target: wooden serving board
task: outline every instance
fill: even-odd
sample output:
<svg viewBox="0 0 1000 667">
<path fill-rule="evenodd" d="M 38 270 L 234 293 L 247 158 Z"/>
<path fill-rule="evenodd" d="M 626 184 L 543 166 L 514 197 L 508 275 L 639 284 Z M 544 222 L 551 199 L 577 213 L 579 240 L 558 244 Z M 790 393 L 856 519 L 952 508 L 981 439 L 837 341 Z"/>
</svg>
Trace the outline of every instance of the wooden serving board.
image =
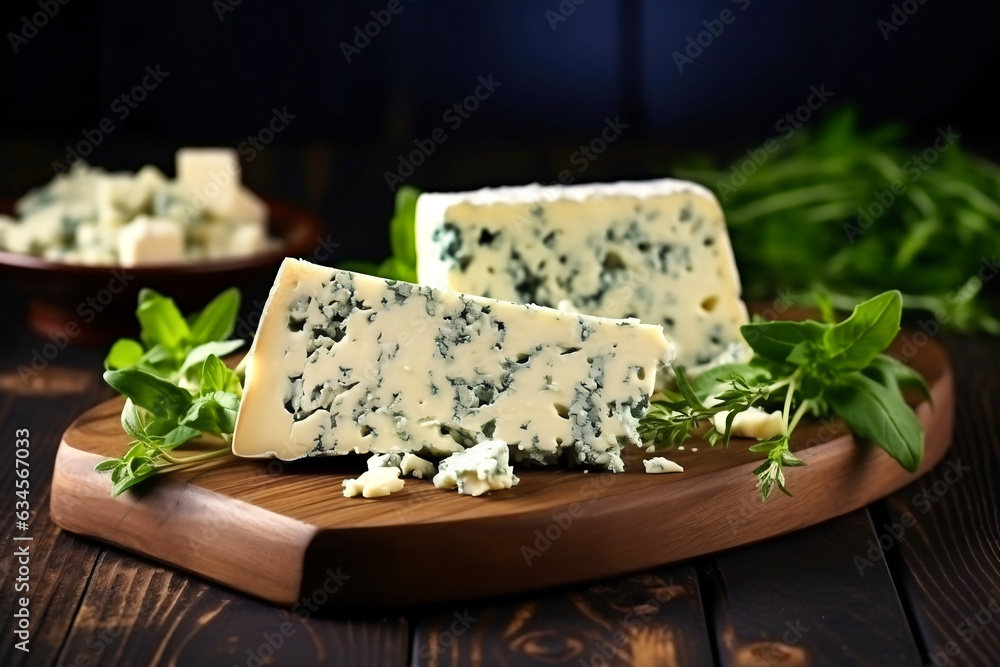
<svg viewBox="0 0 1000 667">
<path fill-rule="evenodd" d="M 853 511 L 903 487 L 940 461 L 950 443 L 954 414 L 953 379 L 945 350 L 928 340 L 909 361 L 930 383 L 936 408 L 924 403 L 915 407 L 926 432 L 926 448 L 920 471 L 909 475 L 881 450 L 869 445 L 858 447 L 841 422 L 801 424 L 792 445 L 807 466 L 786 471 L 793 498 L 778 493 L 762 505 L 751 472 L 762 457 L 747 450 L 749 440 L 734 439 L 727 450 L 697 443 L 665 455 L 685 467 L 684 473 L 645 475 L 638 450 L 627 458 L 626 474 L 561 470 L 517 470 L 522 482 L 513 489 L 475 498 L 435 489 L 429 480 L 407 480 L 403 491 L 379 499 L 343 498 L 341 481 L 365 470 L 364 456 L 290 463 L 237 459 L 213 461 L 112 499 L 110 475 L 93 472 L 98 461 L 123 453 L 129 440 L 120 427 L 121 399 L 105 402 L 80 417 L 65 434 L 56 459 L 51 500 L 51 516 L 65 529 L 108 542 L 282 605 L 293 606 L 303 600 L 335 606 L 394 606 L 505 595 L 631 573 L 773 537 Z"/>
</svg>

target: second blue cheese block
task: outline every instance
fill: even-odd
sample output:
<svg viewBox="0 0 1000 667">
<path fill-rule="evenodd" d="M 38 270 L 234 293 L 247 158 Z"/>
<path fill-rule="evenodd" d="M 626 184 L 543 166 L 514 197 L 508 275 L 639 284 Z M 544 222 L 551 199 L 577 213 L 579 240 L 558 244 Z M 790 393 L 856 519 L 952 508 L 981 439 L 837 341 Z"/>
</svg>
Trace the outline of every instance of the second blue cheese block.
<svg viewBox="0 0 1000 667">
<path fill-rule="evenodd" d="M 456 193 L 425 193 L 417 200 L 416 219 L 419 282 L 440 288 L 611 318 L 637 318 L 646 323 L 660 325 L 677 348 L 677 363 L 693 373 L 703 370 L 743 341 L 739 327 L 747 322 L 747 312 L 740 298 L 741 288 L 722 211 L 716 198 L 706 189 L 691 182 L 663 179 L 650 181 L 564 186 L 525 185 Z"/>
<path fill-rule="evenodd" d="M 232 447 L 236 455 L 290 460 L 308 456 L 356 453 L 408 452 L 445 455 L 490 439 L 509 443 L 514 459 L 553 463 L 567 449 L 575 462 L 621 471 L 621 451 L 628 444 L 639 445 L 638 421 L 647 411 L 658 368 L 671 362 L 673 351 L 659 326 L 579 315 L 402 283 L 286 259 L 276 278 L 248 359 L 246 383 Z"/>
</svg>

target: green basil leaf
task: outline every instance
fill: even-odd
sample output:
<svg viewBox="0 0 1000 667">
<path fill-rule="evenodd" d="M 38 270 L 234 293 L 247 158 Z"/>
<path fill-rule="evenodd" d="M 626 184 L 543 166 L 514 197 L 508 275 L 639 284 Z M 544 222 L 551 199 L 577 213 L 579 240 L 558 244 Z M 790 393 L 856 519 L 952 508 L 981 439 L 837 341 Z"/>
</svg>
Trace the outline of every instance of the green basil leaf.
<svg viewBox="0 0 1000 667">
<path fill-rule="evenodd" d="M 141 470 L 129 471 L 128 475 L 118 480 L 114 485 L 111 493 L 113 497 L 117 497 L 133 486 L 151 477 L 155 474 L 155 470 L 147 464 Z M 122 470 L 121 467 L 115 470 Z"/>
<path fill-rule="evenodd" d="M 676 366 L 674 369 L 678 391 L 690 407 L 699 410 L 705 410 L 704 406 L 693 390 L 687 378 L 686 372 L 682 366 Z"/>
<path fill-rule="evenodd" d="M 201 376 L 200 395 L 206 395 L 219 391 L 232 393 L 238 396 L 242 394 L 242 390 L 239 379 L 235 372 L 227 367 L 216 355 L 210 355 L 204 362 Z"/>
<path fill-rule="evenodd" d="M 214 341 L 225 341 L 233 333 L 240 304 L 240 291 L 234 287 L 224 291 L 212 300 L 196 317 L 190 329 L 190 335 L 191 343 L 196 346 Z"/>
<path fill-rule="evenodd" d="M 132 437 L 141 440 L 148 438 L 137 408 L 131 399 L 127 398 L 125 404 L 121 417 L 121 421 L 124 431 Z"/>
<path fill-rule="evenodd" d="M 399 258 L 391 257 L 380 264 L 376 274 L 385 278 L 407 282 L 416 282 L 417 279 L 415 266 L 405 265 Z"/>
<path fill-rule="evenodd" d="M 417 200 L 421 191 L 411 186 L 403 185 L 396 191 L 395 202 L 395 211 L 390 223 L 390 244 L 393 255 L 403 266 L 416 268 L 415 216 Z"/>
<path fill-rule="evenodd" d="M 115 370 L 130 367 L 139 363 L 144 353 L 144 347 L 137 341 L 132 339 L 124 338 L 116 341 L 112 346 L 104 361 L 104 366 L 106 370 Z"/>
<path fill-rule="evenodd" d="M 95 466 L 94 470 L 102 472 L 115 469 L 121 464 L 120 460 L 114 459 L 106 460 L 101 462 Z"/>
<path fill-rule="evenodd" d="M 884 449 L 908 471 L 913 472 L 919 467 L 924 447 L 924 432 L 914 413 L 904 401 L 898 392 L 894 392 L 861 373 L 851 373 L 840 378 L 836 384 L 827 388 L 824 394 L 834 412 L 842 418 L 855 435 L 870 441 Z"/>
<path fill-rule="evenodd" d="M 730 388 L 734 377 L 740 377 L 750 386 L 769 380 L 771 376 L 767 369 L 746 364 L 740 364 L 732 363 L 714 367 L 704 372 L 691 382 L 691 387 L 695 394 L 702 400 L 715 395 L 721 390 Z"/>
<path fill-rule="evenodd" d="M 880 354 L 864 369 L 863 373 L 890 389 L 898 390 L 902 388 L 914 389 L 933 406 L 933 399 L 926 381 L 923 376 L 911 367 L 888 355 Z"/>
<path fill-rule="evenodd" d="M 104 372 L 104 379 L 111 387 L 131 400 L 136 406 L 144 408 L 158 418 L 168 418 L 185 412 L 193 399 L 189 392 L 165 380 L 139 369 L 129 368 Z"/>
<path fill-rule="evenodd" d="M 823 343 L 827 357 L 826 364 L 837 370 L 849 372 L 863 369 L 891 343 L 900 330 L 900 321 L 902 309 L 902 300 L 899 291 L 889 291 L 857 305 L 849 318 L 828 329 L 823 336 Z"/>
<path fill-rule="evenodd" d="M 742 326 L 741 331 L 744 338 L 757 355 L 776 362 L 782 362 L 786 361 L 796 345 L 805 341 L 818 342 L 822 340 L 824 334 L 829 326 L 810 320 L 801 322 L 781 321 L 751 323 Z"/>
<path fill-rule="evenodd" d="M 177 426 L 165 435 L 162 445 L 164 449 L 172 449 L 191 440 L 201 434 L 201 431 L 188 426 Z"/>
<path fill-rule="evenodd" d="M 205 360 L 211 356 L 221 357 L 230 354 L 234 352 L 244 345 L 245 341 L 238 339 L 233 340 L 209 342 L 196 347 L 189 352 L 180 369 L 180 374 L 185 377 L 190 377 L 190 371 L 195 370 L 200 371 L 203 365 Z"/>
<path fill-rule="evenodd" d="M 145 289 L 140 292 L 139 304 L 136 313 L 142 328 L 141 339 L 148 349 L 158 344 L 169 350 L 175 350 L 183 346 L 190 338 L 189 326 L 172 299 L 163 296 L 151 290 Z"/>
<path fill-rule="evenodd" d="M 188 426 L 203 432 L 208 432 L 218 435 L 234 433 L 239 403 L 239 398 L 234 395 L 223 392 L 215 392 L 215 393 L 197 398 L 192 404 L 186 415 L 181 420 L 181 425 Z"/>
</svg>

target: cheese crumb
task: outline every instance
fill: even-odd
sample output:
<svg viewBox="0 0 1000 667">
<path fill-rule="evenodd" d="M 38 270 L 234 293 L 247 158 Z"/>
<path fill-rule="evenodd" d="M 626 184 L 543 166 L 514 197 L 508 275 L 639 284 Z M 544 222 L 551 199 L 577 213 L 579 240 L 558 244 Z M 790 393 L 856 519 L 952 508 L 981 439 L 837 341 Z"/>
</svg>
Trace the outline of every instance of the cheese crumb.
<svg viewBox="0 0 1000 667">
<path fill-rule="evenodd" d="M 461 452 L 456 453 L 441 461 L 438 472 L 432 480 L 438 488 L 448 489 L 457 487 L 460 494 L 478 496 L 489 491 L 511 488 L 519 483 L 519 479 L 513 474 L 513 470 L 509 464 L 509 449 L 505 442 L 497 440 L 483 442 Z"/>
<path fill-rule="evenodd" d="M 662 457 L 654 457 L 643 461 L 646 473 L 652 474 L 656 474 L 676 472 L 684 472 L 683 467 L 674 462 Z"/>
<path fill-rule="evenodd" d="M 784 432 L 782 413 L 778 411 L 768 413 L 758 407 L 754 406 L 736 415 L 733 421 L 731 435 L 741 437 L 750 437 L 763 440 L 776 436 Z M 716 414 L 713 418 L 714 427 L 720 433 L 724 433 L 729 411 L 724 411 Z"/>
<path fill-rule="evenodd" d="M 343 481 L 345 498 L 361 495 L 366 498 L 372 498 L 386 496 L 403 488 L 405 480 L 399 479 L 400 469 L 395 467 L 383 467 L 369 470 L 355 479 L 348 479 Z"/>
<path fill-rule="evenodd" d="M 429 478 L 433 477 L 436 472 L 436 466 L 430 461 L 426 460 L 411 453 L 407 453 L 402 458 L 400 464 L 400 468 L 403 475 L 408 475 L 420 479 Z"/>
</svg>

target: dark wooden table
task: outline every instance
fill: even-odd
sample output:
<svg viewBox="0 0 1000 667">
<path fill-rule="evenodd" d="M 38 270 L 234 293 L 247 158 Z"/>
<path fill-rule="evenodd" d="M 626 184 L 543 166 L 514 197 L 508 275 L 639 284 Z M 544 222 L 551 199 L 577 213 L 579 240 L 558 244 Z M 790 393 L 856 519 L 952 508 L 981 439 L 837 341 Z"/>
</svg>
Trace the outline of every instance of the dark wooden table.
<svg viewBox="0 0 1000 667">
<path fill-rule="evenodd" d="M 100 382 L 101 350 L 67 348 L 25 382 L 25 369 L 45 343 L 8 318 L 0 341 L 0 440 L 3 452 L 0 489 L 5 492 L 0 569 L 0 617 L 5 627 L 0 665 L 296 665 L 640 665 L 1000 665 L 1000 437 L 997 426 L 1000 341 L 978 338 L 950 338 L 946 342 L 955 366 L 958 395 L 954 446 L 944 463 L 912 486 L 867 509 L 776 540 L 626 578 L 518 598 L 478 601 L 438 607 L 321 616 L 302 606 L 294 614 L 102 544 L 60 531 L 49 518 L 48 497 L 53 461 L 61 433 L 79 413 L 111 394 Z M 15 529 L 15 431 L 30 431 L 30 527 L 26 533 Z M 15 613 L 20 596 L 30 597 L 30 654 L 15 649 Z M 17 592 L 17 549 L 30 544 L 30 592 Z M 386 572 L 404 585 L 409 576 L 433 577 L 448 586 L 447 563 L 438 572 Z M 747 513 L 757 505 L 748 479 Z M 32 542 L 13 541 L 22 533 L 32 535 Z"/>
</svg>

